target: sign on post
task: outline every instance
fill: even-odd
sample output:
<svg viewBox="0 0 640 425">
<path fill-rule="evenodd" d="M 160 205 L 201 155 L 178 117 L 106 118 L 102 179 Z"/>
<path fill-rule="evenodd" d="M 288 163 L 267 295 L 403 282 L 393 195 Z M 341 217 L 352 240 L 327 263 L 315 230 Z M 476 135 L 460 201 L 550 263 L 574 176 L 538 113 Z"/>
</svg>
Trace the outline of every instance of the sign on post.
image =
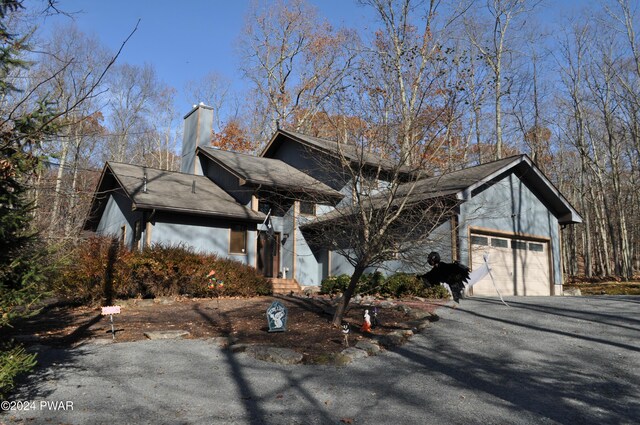
<svg viewBox="0 0 640 425">
<path fill-rule="evenodd" d="M 121 310 L 121 306 L 104 306 L 106 307 L 102 307 L 102 315 L 110 315 L 110 319 L 111 327 L 112 338 L 115 339 L 115 330 L 113 320 L 113 315 L 116 314 L 120 314 Z"/>
<path fill-rule="evenodd" d="M 269 327 L 269 332 L 282 332 L 286 331 L 287 314 L 287 310 L 285 306 L 278 301 L 274 301 L 268 309 L 266 313 Z"/>
</svg>

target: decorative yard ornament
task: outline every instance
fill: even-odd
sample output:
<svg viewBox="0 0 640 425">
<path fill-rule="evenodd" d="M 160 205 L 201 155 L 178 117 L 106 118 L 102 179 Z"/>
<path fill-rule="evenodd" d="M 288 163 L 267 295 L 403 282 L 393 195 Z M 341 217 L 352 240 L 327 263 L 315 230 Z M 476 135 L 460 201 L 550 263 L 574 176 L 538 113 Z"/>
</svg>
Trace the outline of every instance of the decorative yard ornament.
<svg viewBox="0 0 640 425">
<path fill-rule="evenodd" d="M 499 296 L 501 301 L 505 306 L 510 307 L 504 300 L 496 284 L 492 273 L 491 272 L 491 268 L 489 264 L 489 253 L 483 253 L 483 259 L 484 263 L 482 266 L 474 268 L 470 275 L 469 282 L 467 285 L 467 288 L 471 287 L 479 281 L 488 274 L 496 291 Z"/>
<path fill-rule="evenodd" d="M 349 339 L 350 328 L 348 323 L 344 322 L 342 324 L 342 334 L 343 332 L 346 347 L 349 347 L 349 342 L 348 337 Z"/>
<path fill-rule="evenodd" d="M 215 277 L 216 271 L 212 269 L 206 277 L 208 279 L 207 288 L 215 293 L 217 302 L 217 307 L 219 310 L 219 298 L 221 294 L 224 290 L 224 281 Z"/>
<path fill-rule="evenodd" d="M 287 310 L 285 306 L 278 301 L 274 301 L 268 309 L 266 313 L 269 327 L 269 332 L 282 332 L 286 331 L 287 314 Z"/>
<path fill-rule="evenodd" d="M 371 327 L 372 329 L 378 326 L 379 324 L 377 316 L 378 315 L 378 311 L 377 307 L 374 307 L 373 310 L 371 318 Z"/>
<path fill-rule="evenodd" d="M 370 332 L 371 330 L 371 321 L 368 308 L 367 310 L 366 308 L 364 315 L 364 322 L 361 329 L 362 332 Z"/>
<path fill-rule="evenodd" d="M 440 255 L 436 252 L 431 252 L 428 256 L 428 264 L 432 266 L 431 270 L 425 274 L 416 276 L 429 286 L 434 286 L 440 284 L 446 284 L 450 291 L 455 302 L 458 303 L 461 296 L 465 288 L 465 283 L 469 282 L 470 276 L 470 269 L 456 261 L 452 263 L 440 262 Z"/>
</svg>

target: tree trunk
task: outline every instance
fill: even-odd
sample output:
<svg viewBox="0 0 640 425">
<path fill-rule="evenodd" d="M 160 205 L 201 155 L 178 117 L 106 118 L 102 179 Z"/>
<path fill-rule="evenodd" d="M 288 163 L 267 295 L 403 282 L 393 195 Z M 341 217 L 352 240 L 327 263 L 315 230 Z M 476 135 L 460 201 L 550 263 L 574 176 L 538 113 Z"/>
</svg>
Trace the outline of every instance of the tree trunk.
<svg viewBox="0 0 640 425">
<path fill-rule="evenodd" d="M 62 146 L 58 167 L 54 192 L 54 198 L 51 211 L 51 219 L 49 225 L 49 237 L 53 237 L 57 230 L 60 206 L 62 194 L 62 185 L 64 174 L 64 170 L 66 166 L 67 157 L 70 140 L 70 130 L 68 130 L 66 135 L 63 135 L 61 140 Z"/>
<path fill-rule="evenodd" d="M 364 272 L 365 268 L 361 266 L 356 266 L 353 273 L 349 284 L 336 308 L 336 312 L 335 312 L 333 317 L 332 324 L 335 327 L 340 327 L 342 323 L 344 315 L 351 298 L 353 295 L 360 278 Z"/>
</svg>

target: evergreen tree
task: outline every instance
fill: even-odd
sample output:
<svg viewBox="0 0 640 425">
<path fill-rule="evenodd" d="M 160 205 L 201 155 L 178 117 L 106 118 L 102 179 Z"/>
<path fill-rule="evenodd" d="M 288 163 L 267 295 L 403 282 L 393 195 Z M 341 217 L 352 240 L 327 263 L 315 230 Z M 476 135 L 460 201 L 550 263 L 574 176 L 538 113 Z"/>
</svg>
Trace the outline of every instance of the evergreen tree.
<svg viewBox="0 0 640 425">
<path fill-rule="evenodd" d="M 36 153 L 40 144 L 54 129 L 52 124 L 54 115 L 48 103 L 44 100 L 33 101 L 29 93 L 22 93 L 12 82 L 12 77 L 16 71 L 28 65 L 20 56 L 27 48 L 27 39 L 10 33 L 6 23 L 10 15 L 19 11 L 23 6 L 20 0 L 0 0 L 0 98 L 15 101 L 4 102 L 0 108 L 0 330 L 17 318 L 34 314 L 33 305 L 41 296 L 44 265 L 44 249 L 36 233 L 30 229 L 33 207 L 29 197 L 29 180 L 39 165 L 39 159 Z M 0 345 L 0 400 L 13 386 L 14 377 L 19 373 L 30 370 L 35 364 L 35 355 L 26 353 L 23 347 L 12 344 L 4 338 Z"/>
</svg>

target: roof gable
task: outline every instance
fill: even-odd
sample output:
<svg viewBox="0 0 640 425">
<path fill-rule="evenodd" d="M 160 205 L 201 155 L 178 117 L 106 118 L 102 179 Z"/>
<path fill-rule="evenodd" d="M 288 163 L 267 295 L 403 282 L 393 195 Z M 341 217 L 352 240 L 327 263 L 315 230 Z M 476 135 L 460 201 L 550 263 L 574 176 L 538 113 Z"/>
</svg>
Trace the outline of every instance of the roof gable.
<svg viewBox="0 0 640 425">
<path fill-rule="evenodd" d="M 372 152 L 364 152 L 352 145 L 345 143 L 339 143 L 335 141 L 307 135 L 293 131 L 278 129 L 259 156 L 264 157 L 271 157 L 282 143 L 291 142 L 300 144 L 309 149 L 325 153 L 336 158 L 340 153 L 346 159 L 354 163 L 358 163 L 370 167 L 387 171 L 397 171 L 408 176 L 412 171 L 410 167 L 402 166 L 398 167 L 398 165 L 395 161 L 381 157 L 380 155 Z"/>
<path fill-rule="evenodd" d="M 581 223 L 583 218 L 553 184 L 531 160 L 527 155 L 522 154 L 437 176 L 431 177 L 417 181 L 412 193 L 425 199 L 446 194 L 456 194 L 459 199 L 465 200 L 472 196 L 475 191 L 480 189 L 495 179 L 508 173 L 516 173 L 549 207 L 559 220 L 560 224 Z M 407 183 L 403 190 L 409 192 L 411 183 Z"/>
<path fill-rule="evenodd" d="M 259 185 L 296 192 L 314 193 L 323 196 L 339 200 L 343 197 L 341 193 L 301 171 L 278 159 L 267 158 L 211 148 L 199 147 L 198 151 L 202 153 L 232 174 L 239 178 L 241 185 L 248 183 L 255 185 Z"/>
<path fill-rule="evenodd" d="M 132 202 L 134 209 L 151 209 L 181 213 L 221 217 L 260 222 L 264 220 L 264 214 L 257 212 L 237 203 L 231 196 L 206 177 L 128 164 L 112 162 L 106 162 L 102 175 L 92 202 L 91 216 L 85 224 L 85 228 L 95 227 L 104 209 L 104 205 L 110 191 L 119 187 Z"/>
</svg>

